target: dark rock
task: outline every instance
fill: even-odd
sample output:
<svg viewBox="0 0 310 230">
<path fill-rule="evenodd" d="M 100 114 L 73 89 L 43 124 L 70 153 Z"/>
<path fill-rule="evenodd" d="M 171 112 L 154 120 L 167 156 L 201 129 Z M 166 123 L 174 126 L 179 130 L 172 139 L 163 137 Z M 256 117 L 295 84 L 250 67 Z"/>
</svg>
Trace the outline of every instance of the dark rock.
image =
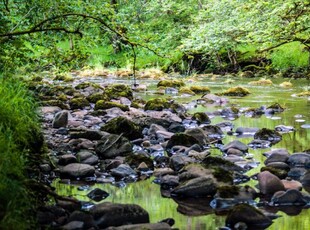
<svg viewBox="0 0 310 230">
<path fill-rule="evenodd" d="M 95 172 L 95 168 L 89 165 L 85 164 L 76 163 L 72 163 L 65 166 L 61 169 L 60 168 L 60 173 L 64 176 L 72 177 L 75 178 L 82 177 L 93 176 Z"/>
<path fill-rule="evenodd" d="M 140 229 L 147 230 L 170 230 L 172 229 L 168 223 L 152 223 L 148 224 L 133 224 L 116 227 L 110 227 L 105 230 L 136 230 Z"/>
<path fill-rule="evenodd" d="M 210 205 L 211 198 L 207 197 L 200 198 L 194 197 L 173 197 L 173 200 L 178 204 L 177 211 L 187 216 L 200 216 L 204 215 L 213 214 L 214 212 Z"/>
<path fill-rule="evenodd" d="M 114 118 L 106 123 L 105 125 L 101 127 L 101 130 L 114 134 L 124 134 L 122 135 L 130 140 L 134 140 L 143 137 L 142 133 L 142 129 L 141 127 L 130 120 L 124 117 L 119 116 L 119 117 Z"/>
<path fill-rule="evenodd" d="M 56 202 L 57 206 L 62 208 L 70 212 L 72 212 L 76 210 L 79 210 L 81 207 L 81 202 L 74 198 L 70 198 L 66 197 L 68 199 L 56 199 Z"/>
<path fill-rule="evenodd" d="M 271 142 L 274 144 L 280 141 L 282 138 L 281 134 L 276 131 L 270 129 L 264 128 L 262 129 L 261 129 L 254 134 L 254 139 L 270 141 Z"/>
<path fill-rule="evenodd" d="M 166 175 L 161 178 L 160 179 L 160 184 L 162 189 L 169 189 L 174 188 L 179 185 L 179 177 L 174 175 Z"/>
<path fill-rule="evenodd" d="M 84 222 L 80 221 L 72 221 L 68 223 L 67 224 L 62 226 L 61 229 L 68 230 L 80 230 L 84 229 Z"/>
<path fill-rule="evenodd" d="M 288 150 L 282 149 L 278 149 L 280 150 L 274 150 L 266 153 L 263 155 L 267 155 L 268 157 L 265 161 L 264 163 L 267 164 L 275 162 L 281 162 L 286 163 L 289 158 L 290 155 L 289 154 L 287 151 Z"/>
<path fill-rule="evenodd" d="M 243 152 L 244 153 L 248 151 L 248 146 L 237 140 L 235 140 L 223 146 L 222 149 L 223 152 L 227 152 L 230 148 L 237 149 Z"/>
<path fill-rule="evenodd" d="M 171 195 L 175 196 L 194 197 L 203 197 L 212 196 L 216 193 L 217 187 L 216 183 L 213 178 L 205 177 L 196 177 L 198 178 L 191 179 L 184 183 L 178 186 L 171 191 Z"/>
<path fill-rule="evenodd" d="M 239 135 L 253 135 L 260 129 L 258 128 L 254 128 L 242 127 L 238 127 L 235 132 Z"/>
<path fill-rule="evenodd" d="M 70 138 L 74 139 L 83 138 L 90 140 L 99 140 L 103 137 L 103 133 L 97 130 L 87 129 L 71 129 L 69 133 L 70 134 Z"/>
<path fill-rule="evenodd" d="M 139 155 L 134 154 L 136 155 L 130 154 L 132 155 L 127 156 L 125 162 L 130 165 L 130 167 L 134 168 L 138 168 L 138 167 L 143 161 L 146 164 L 149 169 L 154 169 L 154 164 L 152 159 L 151 158 L 144 155 L 139 154 Z"/>
<path fill-rule="evenodd" d="M 292 178 L 296 180 L 301 180 L 299 179 L 307 173 L 307 169 L 306 169 L 303 167 L 293 167 L 293 169 L 292 167 L 288 173 L 288 175 L 291 179 Z"/>
<path fill-rule="evenodd" d="M 283 191 L 285 190 L 284 186 L 282 182 L 279 178 L 268 171 L 265 171 L 258 174 L 258 179 L 260 192 L 263 194 L 271 195 L 278 191 Z"/>
<path fill-rule="evenodd" d="M 287 161 L 290 166 L 300 167 L 304 167 L 310 164 L 310 154 L 304 153 L 295 153 L 291 155 L 290 155 L 289 159 L 287 160 L 289 161 Z"/>
<path fill-rule="evenodd" d="M 301 182 L 303 186 L 310 186 L 310 171 L 307 171 L 301 178 Z"/>
<path fill-rule="evenodd" d="M 88 197 L 93 200 L 97 202 L 101 201 L 108 197 L 109 195 L 110 194 L 105 191 L 98 188 L 95 188 L 95 189 L 88 193 L 87 196 Z"/>
<path fill-rule="evenodd" d="M 176 134 L 172 136 L 170 140 L 168 142 L 166 146 L 167 149 L 171 149 L 174 146 L 179 145 L 189 147 L 195 144 L 199 144 L 199 141 L 194 137 L 190 135 L 183 133 L 176 133 Z"/>
<path fill-rule="evenodd" d="M 84 224 L 84 229 L 88 229 L 92 227 L 95 227 L 96 224 L 95 223 L 92 215 L 86 212 L 79 211 L 75 211 L 71 213 L 68 220 L 69 222 L 74 221 L 82 221 Z"/>
<path fill-rule="evenodd" d="M 274 194 L 271 199 L 271 204 L 274 205 L 286 206 L 287 205 L 299 205 L 303 206 L 303 205 L 307 204 L 307 200 L 305 199 L 300 191 L 294 189 L 290 189 L 286 191 L 279 191 Z"/>
<path fill-rule="evenodd" d="M 65 110 L 61 111 L 55 114 L 55 116 L 52 122 L 52 126 L 53 128 L 57 128 L 66 127 L 68 123 L 69 112 Z"/>
<path fill-rule="evenodd" d="M 233 148 L 229 148 L 226 153 L 228 155 L 230 155 L 243 156 L 245 153 L 238 149 Z"/>
<path fill-rule="evenodd" d="M 94 152 L 89 150 L 80 150 L 76 155 L 77 160 L 78 158 L 79 163 L 87 164 L 92 165 L 93 165 L 97 164 L 99 160 L 98 157 L 99 156 L 96 156 Z"/>
<path fill-rule="evenodd" d="M 260 140 L 256 139 L 258 140 L 253 140 L 247 145 L 250 147 L 255 149 L 258 148 L 269 148 L 272 144 L 272 142 L 265 140 Z"/>
<path fill-rule="evenodd" d="M 284 170 L 288 172 L 290 169 L 289 165 L 283 162 L 272 162 L 265 165 L 268 167 L 272 167 L 278 169 Z"/>
<path fill-rule="evenodd" d="M 201 128 L 190 128 L 192 129 L 187 129 L 184 133 L 195 138 L 197 141 L 198 139 L 199 145 L 205 145 L 209 142 L 208 141 L 207 137 L 204 132 Z"/>
<path fill-rule="evenodd" d="M 240 172 L 244 171 L 244 169 L 229 161 L 218 157 L 207 156 L 202 162 L 203 165 L 207 168 L 218 167 L 223 169 L 227 171 L 233 171 Z"/>
<path fill-rule="evenodd" d="M 157 83 L 157 87 L 170 87 L 179 88 L 186 85 L 185 84 L 182 80 L 177 80 L 173 79 L 171 80 L 162 80 Z"/>
<path fill-rule="evenodd" d="M 58 161 L 58 165 L 63 165 L 61 166 L 67 165 L 72 163 L 76 163 L 77 161 L 76 157 L 74 155 L 70 154 L 66 154 L 61 156 L 60 156 Z"/>
<path fill-rule="evenodd" d="M 90 105 L 90 104 L 86 98 L 80 97 L 78 98 L 72 98 L 69 102 L 70 107 L 72 110 L 77 109 L 83 109 L 85 107 Z"/>
<path fill-rule="evenodd" d="M 278 148 L 280 149 L 276 149 L 266 152 L 265 151 L 263 155 L 267 157 L 267 158 L 271 156 L 273 154 L 286 156 L 290 156 L 289 152 L 285 149 L 283 148 Z"/>
<path fill-rule="evenodd" d="M 130 224 L 149 223 L 149 214 L 144 209 L 137 205 L 133 204 L 120 204 L 108 202 L 106 202 L 96 205 L 90 209 L 90 212 L 93 216 L 96 223 L 99 228 L 106 228 L 110 226 L 120 226 Z"/>
<path fill-rule="evenodd" d="M 277 113 L 282 112 L 284 111 L 284 107 L 282 107 L 279 103 L 275 103 L 271 105 L 266 108 L 266 112 L 271 113 Z"/>
<path fill-rule="evenodd" d="M 197 124 L 210 124 L 211 122 L 211 121 L 207 114 L 203 112 L 198 112 L 194 113 L 191 119 L 194 120 L 195 120 L 199 123 Z"/>
<path fill-rule="evenodd" d="M 283 133 L 286 133 L 295 131 L 295 128 L 291 126 L 279 125 L 275 127 L 275 131 Z"/>
<path fill-rule="evenodd" d="M 274 168 L 269 166 L 266 166 L 261 168 L 261 172 L 266 171 L 268 171 L 279 178 L 280 179 L 285 179 L 287 177 L 288 173 L 289 170 L 286 170 Z"/>
<path fill-rule="evenodd" d="M 184 125 L 180 124 L 182 123 L 173 122 L 173 124 L 172 122 L 168 129 L 168 131 L 175 133 L 180 133 L 185 131 L 185 129 Z"/>
<path fill-rule="evenodd" d="M 176 155 L 172 155 L 174 156 L 170 157 L 169 166 L 176 171 L 177 171 L 181 170 L 184 166 L 192 162 L 192 159 L 186 156 Z"/>
<path fill-rule="evenodd" d="M 111 175 L 116 177 L 119 178 L 123 178 L 129 176 L 136 176 L 137 174 L 131 167 L 125 164 L 122 164 L 118 166 L 118 167 L 111 170 Z"/>
<path fill-rule="evenodd" d="M 103 136 L 102 140 L 98 142 L 97 146 L 96 147 L 96 154 L 101 158 L 105 159 L 114 158 L 118 156 L 123 156 L 128 153 L 132 152 L 132 145 L 127 138 L 120 136 L 122 135 L 109 134 L 104 136 Z"/>
<path fill-rule="evenodd" d="M 246 224 L 249 228 L 250 229 L 264 229 L 271 225 L 272 221 L 259 210 L 247 204 L 239 204 L 235 206 L 234 206 L 227 216 L 226 221 L 226 226 L 233 228 L 237 223 L 241 222 Z"/>
</svg>

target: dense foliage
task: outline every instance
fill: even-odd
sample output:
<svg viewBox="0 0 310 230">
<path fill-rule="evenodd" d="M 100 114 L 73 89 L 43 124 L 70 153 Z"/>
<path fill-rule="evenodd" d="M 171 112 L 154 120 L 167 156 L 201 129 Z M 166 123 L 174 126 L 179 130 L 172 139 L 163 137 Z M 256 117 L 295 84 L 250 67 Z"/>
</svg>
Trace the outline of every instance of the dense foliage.
<svg viewBox="0 0 310 230">
<path fill-rule="evenodd" d="M 152 0 L 148 1 L 142 0 L 70 1 L 66 0 L 56 1 L 23 1 L 14 0 L 0 2 L 0 38 L 1 42 L 0 67 L 0 72 L 11 72 L 19 67 L 34 70 L 38 70 L 54 68 L 80 68 L 86 65 L 102 65 L 108 67 L 125 67 L 132 64 L 133 56 L 138 55 L 137 66 L 142 67 L 159 66 L 165 70 L 176 68 L 180 70 L 212 71 L 219 69 L 236 71 L 244 67 L 242 62 L 252 62 L 256 64 L 264 62 L 264 66 L 274 63 L 271 67 L 279 69 L 292 68 L 306 68 L 309 64 L 310 1 L 306 0 L 259 1 L 231 0 L 218 1 L 192 0 L 185 1 L 181 0 Z M 289 56 L 291 52 L 286 52 L 285 44 L 293 44 L 294 53 L 299 53 L 298 58 Z M 278 61 L 279 57 L 283 56 L 284 61 Z"/>
</svg>

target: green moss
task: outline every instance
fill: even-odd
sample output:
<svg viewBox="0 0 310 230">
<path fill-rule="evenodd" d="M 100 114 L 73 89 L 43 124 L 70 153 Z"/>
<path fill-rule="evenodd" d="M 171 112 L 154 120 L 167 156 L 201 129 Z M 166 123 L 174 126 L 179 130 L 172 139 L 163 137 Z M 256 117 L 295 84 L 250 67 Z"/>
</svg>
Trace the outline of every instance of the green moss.
<svg viewBox="0 0 310 230">
<path fill-rule="evenodd" d="M 197 94 L 203 94 L 210 93 L 210 91 L 209 87 L 205 86 L 192 86 L 191 85 L 190 90 Z"/>
<path fill-rule="evenodd" d="M 95 103 L 100 100 L 108 101 L 106 100 L 108 100 L 108 96 L 104 93 L 100 92 L 96 93 L 94 93 L 88 96 L 87 99 L 90 103 Z"/>
<path fill-rule="evenodd" d="M 71 109 L 83 109 L 85 107 L 90 105 L 88 100 L 85 98 L 79 97 L 77 98 L 72 98 L 69 103 Z"/>
<path fill-rule="evenodd" d="M 125 97 L 131 100 L 133 99 L 133 92 L 129 86 L 122 84 L 112 84 L 114 85 L 110 85 L 105 88 L 105 92 L 110 99 L 116 99 L 120 97 Z"/>
<path fill-rule="evenodd" d="M 121 134 L 131 140 L 134 140 L 142 137 L 142 130 L 141 126 L 135 124 L 135 123 L 128 119 L 124 117 L 118 117 L 114 118 L 101 127 L 101 130 L 107 132 L 115 134 Z"/>
<path fill-rule="evenodd" d="M 248 83 L 251 85 L 272 85 L 273 83 L 271 80 L 267 79 L 261 79 L 257 81 L 252 81 Z"/>
<path fill-rule="evenodd" d="M 62 109 L 69 109 L 69 106 L 62 101 L 60 100 L 50 100 L 42 102 L 42 105 L 47 106 L 56 106 L 61 108 Z"/>
<path fill-rule="evenodd" d="M 155 99 L 151 99 L 148 101 L 147 102 L 144 107 L 144 110 L 148 110 L 163 111 L 161 110 L 166 109 L 170 108 L 170 104 L 166 99 L 162 98 L 153 98 Z"/>
<path fill-rule="evenodd" d="M 223 92 L 218 94 L 218 95 L 233 96 L 238 96 L 242 97 L 247 95 L 251 93 L 250 92 L 248 89 L 241 87 L 232 87 L 234 88 L 229 88 L 229 89 Z"/>
<path fill-rule="evenodd" d="M 192 119 L 193 120 L 197 120 L 200 124 L 203 123 L 209 123 L 211 122 L 210 119 L 206 113 L 202 112 L 197 112 L 193 114 Z"/>
<path fill-rule="evenodd" d="M 296 94 L 297 97 L 310 97 L 310 91 L 306 91 Z"/>
<path fill-rule="evenodd" d="M 63 94 L 61 94 L 58 96 L 58 100 L 66 102 L 64 101 L 67 101 L 68 98 L 67 95 Z"/>
<path fill-rule="evenodd" d="M 270 140 L 272 138 L 280 138 L 281 140 L 281 134 L 274 130 L 272 130 L 267 128 L 263 128 L 259 130 L 254 134 L 254 139 L 265 140 Z"/>
<path fill-rule="evenodd" d="M 109 109 L 114 107 L 118 107 L 119 108 L 123 111 L 129 111 L 129 107 L 125 105 L 115 102 L 111 102 L 103 100 L 100 100 L 96 102 L 95 107 L 94 109 L 97 110 L 102 110 Z"/>
<path fill-rule="evenodd" d="M 195 91 L 194 93 L 189 87 L 182 87 L 179 89 L 179 93 L 182 94 L 184 94 L 195 95 Z"/>
<path fill-rule="evenodd" d="M 220 182 L 228 183 L 232 184 L 233 182 L 233 177 L 232 172 L 224 169 L 220 167 L 213 166 L 212 168 L 213 168 L 212 172 L 214 177 Z"/>
<path fill-rule="evenodd" d="M 166 87 L 170 87 L 179 88 L 186 85 L 185 84 L 182 80 L 161 80 L 163 81 L 159 81 L 157 85 L 157 87 L 162 87 L 160 86 Z"/>
<path fill-rule="evenodd" d="M 275 103 L 266 108 L 269 109 L 273 109 L 279 111 L 284 111 L 284 107 L 282 107 L 279 103 Z"/>
<path fill-rule="evenodd" d="M 93 84 L 89 82 L 81 82 L 83 83 L 79 83 L 79 84 L 75 86 L 75 89 L 80 90 L 80 89 L 84 89 L 91 86 Z"/>
<path fill-rule="evenodd" d="M 64 73 L 62 73 L 57 75 L 56 75 L 53 80 L 57 81 L 72 82 L 74 80 L 72 76 L 68 74 Z"/>
<path fill-rule="evenodd" d="M 229 186 L 223 186 L 219 187 L 217 191 L 219 196 L 219 197 L 224 198 L 233 198 L 233 197 L 238 195 L 240 190 L 240 187 L 233 185 Z"/>
<path fill-rule="evenodd" d="M 286 170 L 278 169 L 273 167 L 269 167 L 265 166 L 267 167 L 262 167 L 261 170 L 261 172 L 265 171 L 269 171 L 271 173 L 275 175 L 279 178 L 281 179 L 285 179 L 287 177 L 288 173 Z"/>
</svg>

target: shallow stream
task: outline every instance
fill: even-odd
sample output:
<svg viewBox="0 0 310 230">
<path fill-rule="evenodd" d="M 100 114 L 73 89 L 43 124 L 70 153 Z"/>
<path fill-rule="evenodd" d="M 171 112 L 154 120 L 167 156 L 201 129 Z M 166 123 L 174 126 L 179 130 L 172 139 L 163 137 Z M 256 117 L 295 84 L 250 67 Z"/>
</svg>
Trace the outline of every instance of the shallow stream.
<svg viewBox="0 0 310 230">
<path fill-rule="evenodd" d="M 306 98 L 299 98 L 292 96 L 295 94 L 305 90 L 305 87 L 310 87 L 310 82 L 304 79 L 298 80 L 291 80 L 293 88 L 282 88 L 278 85 L 285 80 L 281 79 L 272 79 L 274 85 L 268 86 L 261 86 L 249 85 L 248 82 L 256 79 L 236 79 L 230 84 L 224 83 L 227 78 L 219 77 L 214 79 L 206 78 L 200 78 L 197 82 L 188 80 L 187 84 L 198 85 L 206 85 L 211 89 L 211 93 L 220 92 L 234 86 L 242 86 L 248 88 L 252 93 L 244 98 L 234 97 L 229 97 L 229 105 L 233 105 L 239 108 L 243 108 L 252 107 L 257 108 L 263 105 L 269 106 L 274 103 L 278 103 L 287 109 L 284 112 L 268 116 L 263 115 L 258 118 L 253 118 L 242 115 L 238 118 L 231 121 L 235 128 L 240 127 L 253 127 L 274 129 L 278 125 L 293 126 L 296 131 L 284 134 L 281 141 L 270 148 L 264 149 L 249 149 L 249 153 L 258 164 L 257 167 L 247 172 L 247 175 L 252 175 L 259 171 L 265 159 L 262 153 L 277 148 L 285 148 L 291 153 L 300 152 L 310 148 L 310 100 Z M 189 229 L 217 229 L 225 225 L 225 216 L 221 213 L 215 213 L 209 205 L 210 200 L 203 198 L 187 200 L 182 200 L 179 204 L 172 199 L 162 197 L 160 191 L 160 186 L 152 182 L 154 177 L 146 180 L 128 184 L 124 188 L 119 188 L 109 184 L 93 184 L 92 188 L 98 187 L 106 191 L 111 195 L 101 202 L 109 201 L 120 203 L 134 203 L 140 205 L 150 213 L 150 221 L 153 223 L 169 217 L 175 220 L 175 227 L 181 230 Z M 310 225 L 310 209 L 297 209 L 289 208 L 285 210 L 268 209 L 267 211 L 276 213 L 280 215 L 268 229 L 272 229 L 291 230 L 296 229 L 300 230 L 307 229 Z M 79 185 L 71 185 L 59 183 L 57 181 L 53 184 L 60 195 L 73 196 L 80 200 L 89 201 L 86 195 L 89 191 L 78 191 Z M 204 112 L 213 112 L 223 107 L 214 106 L 204 107 L 193 103 L 187 104 L 197 98 L 197 96 L 185 97 L 172 96 L 175 100 L 183 103 L 189 105 L 189 112 L 193 113 L 197 111 Z M 137 96 L 147 99 L 160 96 L 152 93 L 155 90 L 157 81 L 151 80 L 140 80 L 139 84 L 146 84 L 149 90 L 145 93 L 136 93 Z M 132 84 L 131 80 L 93 78 L 88 80 L 96 82 L 105 81 L 108 83 L 121 83 Z M 211 119 L 211 124 L 216 124 L 225 120 L 222 117 L 216 116 Z M 238 137 L 226 135 L 223 140 L 224 144 L 236 139 Z M 246 137 L 238 139 L 247 145 L 254 137 Z M 249 184 L 254 187 L 258 182 L 252 179 Z M 219 150 L 211 150 L 212 154 L 220 154 Z M 192 215 L 202 214 L 197 216 Z"/>
</svg>

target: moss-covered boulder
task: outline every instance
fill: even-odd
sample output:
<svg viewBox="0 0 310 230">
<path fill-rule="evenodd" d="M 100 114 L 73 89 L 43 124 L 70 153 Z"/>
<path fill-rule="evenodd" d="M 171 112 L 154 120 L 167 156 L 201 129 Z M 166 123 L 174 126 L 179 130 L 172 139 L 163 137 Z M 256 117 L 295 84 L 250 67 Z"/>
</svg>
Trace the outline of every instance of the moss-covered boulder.
<svg viewBox="0 0 310 230">
<path fill-rule="evenodd" d="M 210 91 L 209 87 L 205 86 L 192 86 L 191 85 L 190 90 L 197 94 L 205 94 L 210 93 Z"/>
<path fill-rule="evenodd" d="M 128 86 L 123 84 L 113 84 L 111 85 L 110 85 L 105 88 L 105 92 L 107 96 L 111 99 L 116 99 L 120 97 L 125 97 L 131 100 L 133 99 L 133 93 L 132 89 Z"/>
<path fill-rule="evenodd" d="M 275 143 L 281 140 L 282 138 L 281 134 L 274 130 L 269 129 L 267 128 L 263 128 L 259 130 L 254 134 L 254 139 L 270 141 L 270 142 Z"/>
<path fill-rule="evenodd" d="M 219 157 L 208 156 L 202 161 L 202 165 L 207 168 L 218 168 L 218 167 L 223 169 L 227 171 L 243 172 L 244 170 L 243 168 L 229 161 Z M 221 174 L 220 170 L 219 172 L 219 176 Z"/>
<path fill-rule="evenodd" d="M 272 223 L 273 222 L 258 209 L 254 207 L 247 204 L 237 204 L 239 205 L 234 206 L 227 216 L 226 221 L 226 226 L 231 227 L 229 228 L 235 229 L 235 225 L 239 223 L 243 223 L 246 225 L 246 229 L 264 229 L 271 225 Z"/>
<path fill-rule="evenodd" d="M 189 87 L 182 87 L 179 89 L 179 93 L 182 94 L 195 95 L 195 91 L 194 93 Z"/>
<path fill-rule="evenodd" d="M 91 86 L 93 84 L 89 82 L 81 82 L 83 83 L 79 83 L 79 84 L 75 86 L 75 89 L 79 90 L 87 88 Z"/>
<path fill-rule="evenodd" d="M 198 112 L 194 113 L 191 119 L 194 120 L 195 120 L 199 123 L 197 124 L 207 124 L 211 123 L 211 121 L 207 114 L 203 112 Z"/>
<path fill-rule="evenodd" d="M 80 97 L 76 98 L 72 98 L 69 102 L 70 108 L 73 109 L 83 109 L 85 107 L 90 105 L 89 101 L 86 98 Z"/>
<path fill-rule="evenodd" d="M 253 85 L 257 85 L 262 86 L 272 85 L 274 83 L 269 79 L 261 79 L 257 81 L 252 81 L 247 84 Z"/>
<path fill-rule="evenodd" d="M 103 131 L 115 134 L 123 134 L 123 136 L 128 138 L 130 140 L 134 140 L 143 137 L 142 133 L 142 129 L 141 127 L 130 120 L 124 117 L 116 117 L 107 122 L 107 123 L 100 128 Z"/>
<path fill-rule="evenodd" d="M 297 97 L 310 97 L 310 91 L 306 91 L 296 94 Z"/>
<path fill-rule="evenodd" d="M 186 85 L 185 84 L 182 80 L 162 80 L 158 82 L 157 87 L 168 87 L 179 88 Z"/>
<path fill-rule="evenodd" d="M 53 80 L 58 81 L 70 82 L 74 81 L 73 77 L 69 74 L 65 73 L 62 73 L 58 74 L 55 76 Z"/>
<path fill-rule="evenodd" d="M 234 87 L 230 88 L 227 90 L 221 93 L 217 94 L 218 95 L 232 96 L 236 96 L 243 97 L 251 93 L 250 92 L 248 89 L 241 87 L 237 86 L 239 87 Z"/>
<path fill-rule="evenodd" d="M 108 97 L 105 93 L 101 92 L 96 92 L 98 93 L 89 94 L 91 95 L 87 96 L 87 100 L 91 103 L 95 103 L 100 100 L 108 101 Z"/>
<path fill-rule="evenodd" d="M 160 98 L 153 98 L 155 99 L 151 99 L 145 104 L 144 109 L 145 111 L 148 110 L 163 111 L 161 110 L 166 109 L 170 108 L 170 104 L 171 105 L 167 100 L 168 99 Z"/>
<path fill-rule="evenodd" d="M 109 109 L 114 107 L 118 107 L 119 108 L 123 111 L 129 111 L 129 107 L 125 105 L 115 102 L 113 102 L 102 100 L 100 100 L 96 102 L 95 107 L 94 109 L 97 110 L 102 110 Z"/>
<path fill-rule="evenodd" d="M 62 101 L 60 100 L 47 100 L 49 101 L 45 101 L 41 103 L 44 106 L 56 106 L 61 108 L 62 109 L 68 110 L 69 108 L 69 106 Z"/>
<path fill-rule="evenodd" d="M 267 110 L 271 110 L 273 112 L 282 112 L 286 109 L 278 103 L 275 103 L 271 105 L 266 108 Z"/>
</svg>

